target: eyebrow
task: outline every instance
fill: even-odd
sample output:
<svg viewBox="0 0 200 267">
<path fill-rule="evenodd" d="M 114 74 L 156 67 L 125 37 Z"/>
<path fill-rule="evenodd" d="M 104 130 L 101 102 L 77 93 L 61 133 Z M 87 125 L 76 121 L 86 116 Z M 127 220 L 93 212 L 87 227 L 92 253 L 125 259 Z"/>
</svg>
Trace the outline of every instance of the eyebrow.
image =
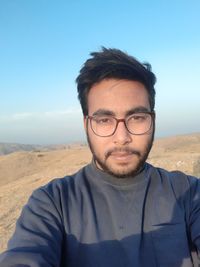
<svg viewBox="0 0 200 267">
<path fill-rule="evenodd" d="M 93 116 L 102 115 L 111 116 L 115 116 L 115 113 L 113 111 L 105 109 L 99 109 L 93 113 Z"/>
<path fill-rule="evenodd" d="M 135 113 L 140 113 L 145 112 L 143 113 L 147 112 L 151 112 L 149 109 L 143 106 L 139 106 L 137 107 L 132 109 L 126 112 L 126 116 L 129 116 Z"/>
<path fill-rule="evenodd" d="M 149 109 L 143 106 L 139 106 L 134 108 L 133 108 L 127 111 L 125 114 L 126 117 L 131 115 L 135 113 L 144 112 L 152 112 Z M 114 116 L 116 115 L 113 111 L 105 109 L 99 109 L 92 114 L 94 116 Z"/>
</svg>

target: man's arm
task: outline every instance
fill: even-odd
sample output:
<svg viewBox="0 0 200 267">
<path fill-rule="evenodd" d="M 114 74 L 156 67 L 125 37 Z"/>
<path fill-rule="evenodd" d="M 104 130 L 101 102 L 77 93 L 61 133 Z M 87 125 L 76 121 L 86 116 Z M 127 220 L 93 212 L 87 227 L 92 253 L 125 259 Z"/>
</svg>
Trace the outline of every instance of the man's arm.
<svg viewBox="0 0 200 267">
<path fill-rule="evenodd" d="M 198 251 L 198 254 L 200 254 L 200 179 L 196 179 L 194 178 L 190 180 L 191 185 L 190 188 L 190 209 L 189 224 L 189 228 L 191 240 L 192 242 L 195 246 Z"/>
<path fill-rule="evenodd" d="M 43 266 L 48 267 L 56 267 L 60 266 L 63 236 L 63 229 L 61 215 L 55 204 L 55 202 L 49 193 L 43 189 L 38 189 L 31 196 L 27 204 L 23 209 L 21 214 L 17 222 L 15 232 L 8 244 L 8 250 L 0 256 L 0 267 L 30 266 L 39 267 Z"/>
</svg>

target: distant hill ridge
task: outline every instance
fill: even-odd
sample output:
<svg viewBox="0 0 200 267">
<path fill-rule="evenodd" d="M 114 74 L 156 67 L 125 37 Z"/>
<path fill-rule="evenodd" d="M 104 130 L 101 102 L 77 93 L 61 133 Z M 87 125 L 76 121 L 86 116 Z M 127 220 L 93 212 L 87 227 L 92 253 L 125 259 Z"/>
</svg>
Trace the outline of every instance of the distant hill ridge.
<svg viewBox="0 0 200 267">
<path fill-rule="evenodd" d="M 0 143 L 0 155 L 4 155 L 19 151 L 30 151 L 38 149 L 40 149 L 43 147 L 41 146 L 25 144 L 11 143 Z"/>
<path fill-rule="evenodd" d="M 64 149 L 77 146 L 84 146 L 84 144 L 78 143 L 70 144 L 66 144 L 48 145 L 40 145 L 28 144 L 10 143 L 0 143 L 0 156 L 9 154 L 14 152 L 25 151 L 46 151 L 53 150 Z"/>
</svg>

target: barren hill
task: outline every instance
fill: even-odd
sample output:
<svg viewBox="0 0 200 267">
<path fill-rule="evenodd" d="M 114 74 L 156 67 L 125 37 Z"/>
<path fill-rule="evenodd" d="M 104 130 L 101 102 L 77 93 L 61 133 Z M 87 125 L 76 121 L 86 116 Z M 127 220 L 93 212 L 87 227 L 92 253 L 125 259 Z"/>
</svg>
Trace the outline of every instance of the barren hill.
<svg viewBox="0 0 200 267">
<path fill-rule="evenodd" d="M 57 145 L 59 144 L 53 145 L 32 145 L 28 144 L 10 143 L 0 143 L 0 155 L 5 155 L 16 152 L 29 151 L 47 151 L 56 150 L 65 149 L 69 147 L 73 146 L 73 147 L 77 145 L 78 144 L 74 144 L 70 145 L 65 144 Z"/>
<path fill-rule="evenodd" d="M 31 145 L 22 144 L 12 143 L 0 143 L 0 155 L 4 155 L 12 153 L 18 151 L 30 151 L 41 148 L 41 146 Z"/>
<path fill-rule="evenodd" d="M 195 134 L 176 136 L 156 140 L 154 144 L 153 148 L 149 156 L 149 162 L 153 165 L 165 168 L 169 170 L 180 170 L 187 173 L 200 177 L 200 133 Z"/>
<path fill-rule="evenodd" d="M 0 156 L 0 251 L 5 250 L 7 241 L 13 232 L 16 220 L 20 213 L 21 209 L 34 189 L 46 183 L 56 177 L 61 177 L 74 172 L 91 161 L 91 155 L 87 146 L 75 146 L 71 147 L 67 146 L 62 149 L 47 151 L 42 151 L 16 152 L 8 155 Z M 193 134 L 191 135 L 180 136 L 156 140 L 148 161 L 156 166 L 163 167 L 169 170 L 179 169 L 189 174 L 200 176 L 200 134 Z"/>
</svg>

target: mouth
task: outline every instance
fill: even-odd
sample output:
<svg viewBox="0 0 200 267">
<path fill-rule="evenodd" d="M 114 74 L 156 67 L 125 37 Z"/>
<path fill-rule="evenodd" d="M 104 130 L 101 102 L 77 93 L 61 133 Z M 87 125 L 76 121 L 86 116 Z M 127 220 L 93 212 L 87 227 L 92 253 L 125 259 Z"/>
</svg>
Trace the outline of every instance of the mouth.
<svg viewBox="0 0 200 267">
<path fill-rule="evenodd" d="M 118 161 L 127 161 L 131 160 L 134 154 L 131 152 L 112 152 L 110 155 L 111 157 Z"/>
<path fill-rule="evenodd" d="M 105 159 L 107 160 L 109 158 L 117 163 L 122 164 L 128 164 L 134 160 L 134 157 L 139 157 L 139 159 L 141 155 L 140 152 L 134 149 L 126 148 L 115 148 L 107 151 Z"/>
</svg>

